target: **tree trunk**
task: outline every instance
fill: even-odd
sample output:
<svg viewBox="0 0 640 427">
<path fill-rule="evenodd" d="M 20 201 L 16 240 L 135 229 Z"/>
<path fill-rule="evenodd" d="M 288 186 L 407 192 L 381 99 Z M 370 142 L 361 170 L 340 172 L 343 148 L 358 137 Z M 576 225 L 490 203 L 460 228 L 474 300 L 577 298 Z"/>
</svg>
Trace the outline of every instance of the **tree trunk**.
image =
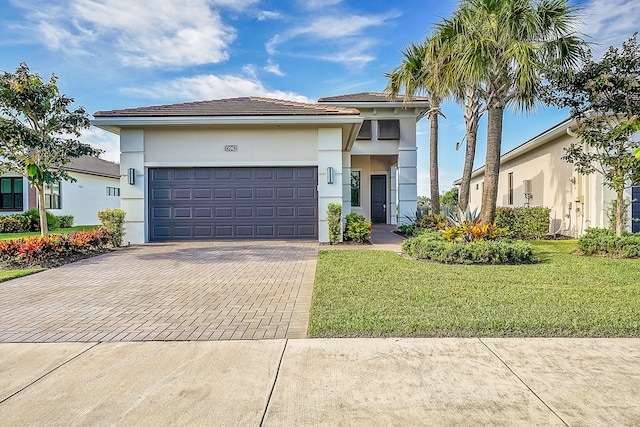
<svg viewBox="0 0 640 427">
<path fill-rule="evenodd" d="M 438 109 L 434 109 L 429 115 L 430 125 L 430 192 L 432 212 L 433 215 L 440 214 L 439 180 L 438 173 Z"/>
<path fill-rule="evenodd" d="M 45 237 L 48 233 L 48 226 L 47 222 L 45 205 L 44 192 L 44 184 L 36 184 L 35 186 L 37 191 L 38 197 L 40 220 L 41 236 Z"/>
<path fill-rule="evenodd" d="M 470 196 L 471 175 L 472 175 L 477 142 L 477 134 L 479 123 L 479 116 L 480 102 L 478 90 L 467 89 L 465 95 L 465 111 L 464 115 L 466 128 L 466 138 L 465 157 L 458 204 L 460 209 L 464 210 L 468 207 Z"/>
<path fill-rule="evenodd" d="M 624 195 L 623 190 L 618 190 L 617 193 L 616 219 L 616 226 L 615 228 L 616 234 L 619 238 L 622 234 L 624 221 L 624 216 L 626 213 L 624 209 L 624 198 L 623 200 Z"/>
<path fill-rule="evenodd" d="M 504 109 L 501 105 L 488 106 L 487 140 L 484 187 L 482 197 L 481 218 L 483 223 L 488 224 L 494 222 L 498 191 L 498 182 L 500 166 L 500 154 L 502 138 L 502 129 Z"/>
</svg>

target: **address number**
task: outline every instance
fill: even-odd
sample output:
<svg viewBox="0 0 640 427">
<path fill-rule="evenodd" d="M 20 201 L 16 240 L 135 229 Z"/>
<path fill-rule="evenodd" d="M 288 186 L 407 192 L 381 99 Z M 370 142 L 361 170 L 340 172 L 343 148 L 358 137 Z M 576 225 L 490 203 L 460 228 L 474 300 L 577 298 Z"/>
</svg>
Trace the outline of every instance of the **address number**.
<svg viewBox="0 0 640 427">
<path fill-rule="evenodd" d="M 228 152 L 237 152 L 238 150 L 238 145 L 225 145 L 225 151 Z"/>
</svg>

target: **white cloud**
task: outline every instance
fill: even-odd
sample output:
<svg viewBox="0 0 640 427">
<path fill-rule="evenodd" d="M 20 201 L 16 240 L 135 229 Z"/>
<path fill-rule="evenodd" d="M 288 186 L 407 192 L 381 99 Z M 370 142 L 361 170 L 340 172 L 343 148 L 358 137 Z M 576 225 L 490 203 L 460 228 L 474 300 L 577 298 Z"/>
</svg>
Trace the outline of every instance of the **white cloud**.
<svg viewBox="0 0 640 427">
<path fill-rule="evenodd" d="M 80 140 L 85 143 L 89 144 L 104 151 L 100 158 L 110 161 L 119 162 L 120 160 L 119 139 L 117 135 L 95 127 L 92 127 L 83 131 Z"/>
<path fill-rule="evenodd" d="M 599 59 L 604 52 L 611 46 L 619 47 L 623 41 L 626 41 L 634 32 L 638 31 L 638 16 L 640 16 L 640 3 L 636 0 L 591 0 L 583 11 L 584 15 L 584 21 L 579 31 L 591 37 L 598 44 L 591 47 L 595 59 Z"/>
<path fill-rule="evenodd" d="M 342 0 L 302 0 L 298 2 L 305 8 L 312 10 L 329 7 L 338 4 L 342 2 Z"/>
<path fill-rule="evenodd" d="M 384 15 L 360 15 L 346 14 L 321 16 L 273 36 L 265 45 L 266 51 L 271 55 L 279 54 L 279 47 L 300 38 L 302 43 L 314 46 L 316 53 L 315 57 L 326 61 L 342 63 L 352 65 L 358 62 L 362 67 L 376 58 L 368 52 L 380 42 L 365 35 L 369 29 L 376 26 L 385 26 L 389 20 L 399 17 L 399 13 L 391 12 Z"/>
<path fill-rule="evenodd" d="M 285 74 L 280 70 L 280 66 L 272 61 L 272 59 L 269 59 L 267 65 L 263 67 L 264 70 L 271 73 L 281 77 L 285 76 Z"/>
<path fill-rule="evenodd" d="M 269 11 L 261 11 L 258 16 L 258 21 L 273 20 L 279 19 L 281 18 L 281 14 L 277 12 Z"/>
<path fill-rule="evenodd" d="M 120 60 L 123 65 L 138 67 L 179 67 L 197 64 L 218 63 L 228 59 L 228 46 L 235 39 L 236 33 L 234 29 L 225 25 L 215 7 L 241 8 L 253 4 L 256 0 L 182 0 L 178 8 L 173 0 L 156 0 L 149 2 L 122 0 L 67 0 L 52 3 L 43 1 L 23 2 L 17 4 L 26 9 L 30 27 L 36 37 L 50 49 L 71 53 L 113 52 Z"/>
<path fill-rule="evenodd" d="M 163 102 L 179 102 L 200 100 L 221 99 L 248 96 L 254 96 L 289 100 L 308 103 L 312 102 L 309 98 L 295 93 L 267 88 L 255 75 L 255 69 L 251 65 L 243 68 L 245 75 L 241 76 L 229 75 L 202 75 L 191 77 L 183 77 L 168 81 L 158 82 L 144 87 L 123 89 L 127 93 L 132 93 L 148 97 L 152 99 L 159 99 Z"/>
</svg>

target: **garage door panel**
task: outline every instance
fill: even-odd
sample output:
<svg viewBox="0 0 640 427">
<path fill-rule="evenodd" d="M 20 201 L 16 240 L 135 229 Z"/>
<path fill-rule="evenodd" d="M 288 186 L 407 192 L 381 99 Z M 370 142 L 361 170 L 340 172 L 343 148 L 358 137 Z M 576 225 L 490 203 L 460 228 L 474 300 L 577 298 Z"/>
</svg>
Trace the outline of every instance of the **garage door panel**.
<svg viewBox="0 0 640 427">
<path fill-rule="evenodd" d="M 317 169 L 312 167 L 298 168 L 172 168 L 150 170 L 149 192 L 150 240 L 236 238 L 317 238 Z"/>
</svg>

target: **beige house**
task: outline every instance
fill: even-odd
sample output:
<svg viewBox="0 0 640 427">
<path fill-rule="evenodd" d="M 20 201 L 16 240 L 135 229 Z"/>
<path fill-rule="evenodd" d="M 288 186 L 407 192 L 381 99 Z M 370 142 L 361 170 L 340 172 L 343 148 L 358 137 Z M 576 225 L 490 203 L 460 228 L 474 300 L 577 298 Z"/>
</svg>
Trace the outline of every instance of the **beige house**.
<svg viewBox="0 0 640 427">
<path fill-rule="evenodd" d="M 126 211 L 127 239 L 132 243 L 169 240 L 269 238 L 273 239 L 310 238 L 328 242 L 327 210 L 329 203 L 341 203 L 345 215 L 354 210 L 375 222 L 397 223 L 398 213 L 415 211 L 417 189 L 416 122 L 421 119 L 429 104 L 421 97 L 404 106 L 401 98 L 390 100 L 381 93 L 362 93 L 321 99 L 318 105 L 251 97 L 95 112 L 93 125 L 119 135 L 121 156 L 121 208 Z"/>
<path fill-rule="evenodd" d="M 563 160 L 564 148 L 577 140 L 570 130 L 576 123 L 572 120 L 565 120 L 501 156 L 497 206 L 505 207 L 540 206 L 551 208 L 551 221 L 550 230 L 564 235 L 577 237 L 583 234 L 585 229 L 591 227 L 608 227 L 609 223 L 605 210 L 616 197 L 615 192 L 604 186 L 602 176 L 596 173 L 585 176 L 577 173 L 572 165 Z M 473 172 L 470 193 L 470 208 L 480 208 L 484 178 L 484 166 Z M 625 198 L 636 199 L 629 213 L 630 217 L 640 218 L 640 187 L 634 187 L 627 192 Z M 640 231 L 640 223 L 629 221 L 628 231 Z M 461 179 L 453 183 L 460 186 Z"/>
</svg>

